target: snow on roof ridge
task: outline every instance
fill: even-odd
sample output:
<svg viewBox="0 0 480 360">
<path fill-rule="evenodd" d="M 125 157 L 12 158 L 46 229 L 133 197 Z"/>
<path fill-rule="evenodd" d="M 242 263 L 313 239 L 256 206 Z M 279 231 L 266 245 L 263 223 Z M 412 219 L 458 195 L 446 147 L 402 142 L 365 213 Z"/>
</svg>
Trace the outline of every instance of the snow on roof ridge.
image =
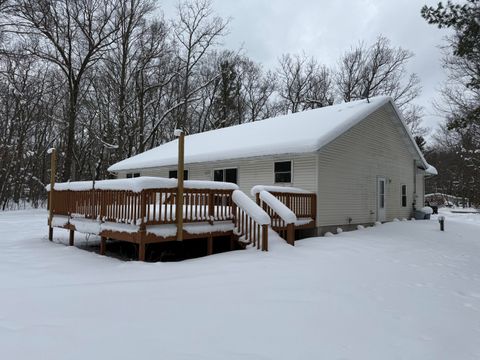
<svg viewBox="0 0 480 360">
<path fill-rule="evenodd" d="M 391 97 L 380 96 L 367 99 L 349 102 L 280 116 L 190 135 L 185 137 L 185 163 L 195 163 L 280 154 L 314 152 L 327 144 L 385 104 L 393 101 Z M 113 172 L 117 171 L 177 165 L 177 139 L 155 148 L 121 161 L 110 166 L 108 170 Z"/>
</svg>

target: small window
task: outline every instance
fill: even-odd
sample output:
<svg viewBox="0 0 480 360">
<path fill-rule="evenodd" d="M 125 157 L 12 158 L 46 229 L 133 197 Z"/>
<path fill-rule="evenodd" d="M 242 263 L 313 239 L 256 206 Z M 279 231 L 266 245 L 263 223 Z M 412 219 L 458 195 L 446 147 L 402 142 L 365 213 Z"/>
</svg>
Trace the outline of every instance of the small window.
<svg viewBox="0 0 480 360">
<path fill-rule="evenodd" d="M 170 170 L 169 173 L 169 178 L 172 178 L 177 179 L 178 171 L 176 170 Z M 184 170 L 184 180 L 188 180 L 188 170 Z"/>
<path fill-rule="evenodd" d="M 407 185 L 402 185 L 401 188 L 401 199 L 402 207 L 407 207 Z"/>
<path fill-rule="evenodd" d="M 381 179 L 379 183 L 379 196 L 380 202 L 379 206 L 381 209 L 385 208 L 385 180 Z"/>
<path fill-rule="evenodd" d="M 128 178 L 133 178 L 140 177 L 140 173 L 127 173 L 126 176 Z"/>
<path fill-rule="evenodd" d="M 292 181 L 292 162 L 290 161 L 283 161 L 281 162 L 275 162 L 274 165 L 274 173 L 275 183 L 291 183 Z"/>
<path fill-rule="evenodd" d="M 226 169 L 215 169 L 213 174 L 214 180 L 215 181 L 224 182 L 228 182 L 237 184 L 238 178 L 238 172 L 236 168 L 228 168 Z"/>
</svg>

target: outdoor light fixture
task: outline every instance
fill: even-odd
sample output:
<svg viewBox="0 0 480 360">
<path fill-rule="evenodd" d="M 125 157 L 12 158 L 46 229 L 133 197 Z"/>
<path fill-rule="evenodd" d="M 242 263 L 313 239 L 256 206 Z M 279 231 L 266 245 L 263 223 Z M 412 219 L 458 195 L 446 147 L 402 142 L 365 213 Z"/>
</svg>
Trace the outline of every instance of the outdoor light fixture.
<svg viewBox="0 0 480 360">
<path fill-rule="evenodd" d="M 183 132 L 183 130 L 179 129 L 175 129 L 174 132 L 174 136 L 176 137 L 180 137 Z"/>
</svg>

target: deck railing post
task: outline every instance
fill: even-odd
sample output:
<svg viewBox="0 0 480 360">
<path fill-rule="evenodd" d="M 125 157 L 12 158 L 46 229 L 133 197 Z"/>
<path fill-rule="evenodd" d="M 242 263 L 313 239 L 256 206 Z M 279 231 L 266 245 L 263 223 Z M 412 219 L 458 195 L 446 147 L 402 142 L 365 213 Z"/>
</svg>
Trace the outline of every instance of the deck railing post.
<svg viewBox="0 0 480 360">
<path fill-rule="evenodd" d="M 54 189 L 56 173 L 56 151 L 53 147 L 51 150 L 50 148 L 51 162 L 51 173 L 50 182 L 49 205 L 49 216 L 48 220 L 49 230 L 49 240 L 53 242 L 53 228 L 52 223 L 54 211 Z"/>
<path fill-rule="evenodd" d="M 316 227 L 317 206 L 317 201 L 316 194 L 312 194 L 311 197 L 311 212 L 312 218 L 314 221 Z"/>
<path fill-rule="evenodd" d="M 146 255 L 146 246 L 145 242 L 146 230 L 145 220 L 146 214 L 146 208 L 147 204 L 146 199 L 146 191 L 142 190 L 140 197 L 140 222 L 138 236 L 138 252 L 139 250 L 138 259 L 140 261 L 145 261 Z"/>
<path fill-rule="evenodd" d="M 287 235 L 287 243 L 293 246 L 294 246 L 295 240 L 295 227 L 294 223 L 289 223 L 291 224 L 287 224 L 287 231 L 286 229 Z"/>
<path fill-rule="evenodd" d="M 177 229 L 177 240 L 182 242 L 183 238 L 183 201 L 184 179 L 184 132 L 181 130 L 175 130 L 175 135 L 178 136 L 178 158 L 177 181 L 176 217 Z"/>
<path fill-rule="evenodd" d="M 268 251 L 268 225 L 262 225 L 262 251 Z"/>
</svg>

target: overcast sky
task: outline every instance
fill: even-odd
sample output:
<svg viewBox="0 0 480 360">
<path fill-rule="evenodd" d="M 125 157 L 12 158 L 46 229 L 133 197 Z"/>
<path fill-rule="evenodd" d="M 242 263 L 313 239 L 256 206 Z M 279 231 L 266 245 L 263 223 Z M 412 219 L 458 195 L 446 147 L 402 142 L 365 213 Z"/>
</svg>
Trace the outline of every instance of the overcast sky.
<svg viewBox="0 0 480 360">
<path fill-rule="evenodd" d="M 440 120 L 432 106 L 432 102 L 438 95 L 438 90 L 445 77 L 441 64 L 441 53 L 438 46 L 442 44 L 445 31 L 427 24 L 420 15 L 420 9 L 424 4 L 433 5 L 438 1 L 399 0 L 222 0 L 213 0 L 214 9 L 220 16 L 231 19 L 229 27 L 229 34 L 224 40 L 225 47 L 232 49 L 243 48 L 246 55 L 258 62 L 262 63 L 265 68 L 275 68 L 279 57 L 284 53 L 297 53 L 304 52 L 315 57 L 324 64 L 334 66 L 341 55 L 351 47 L 361 41 L 370 44 L 381 34 L 389 38 L 394 46 L 400 46 L 415 52 L 415 57 L 410 60 L 409 70 L 418 74 L 421 79 L 423 90 L 416 103 L 425 107 L 425 115 L 424 124 L 434 129 Z M 174 16 L 177 0 L 162 0 L 161 5 L 167 18 Z"/>
</svg>

